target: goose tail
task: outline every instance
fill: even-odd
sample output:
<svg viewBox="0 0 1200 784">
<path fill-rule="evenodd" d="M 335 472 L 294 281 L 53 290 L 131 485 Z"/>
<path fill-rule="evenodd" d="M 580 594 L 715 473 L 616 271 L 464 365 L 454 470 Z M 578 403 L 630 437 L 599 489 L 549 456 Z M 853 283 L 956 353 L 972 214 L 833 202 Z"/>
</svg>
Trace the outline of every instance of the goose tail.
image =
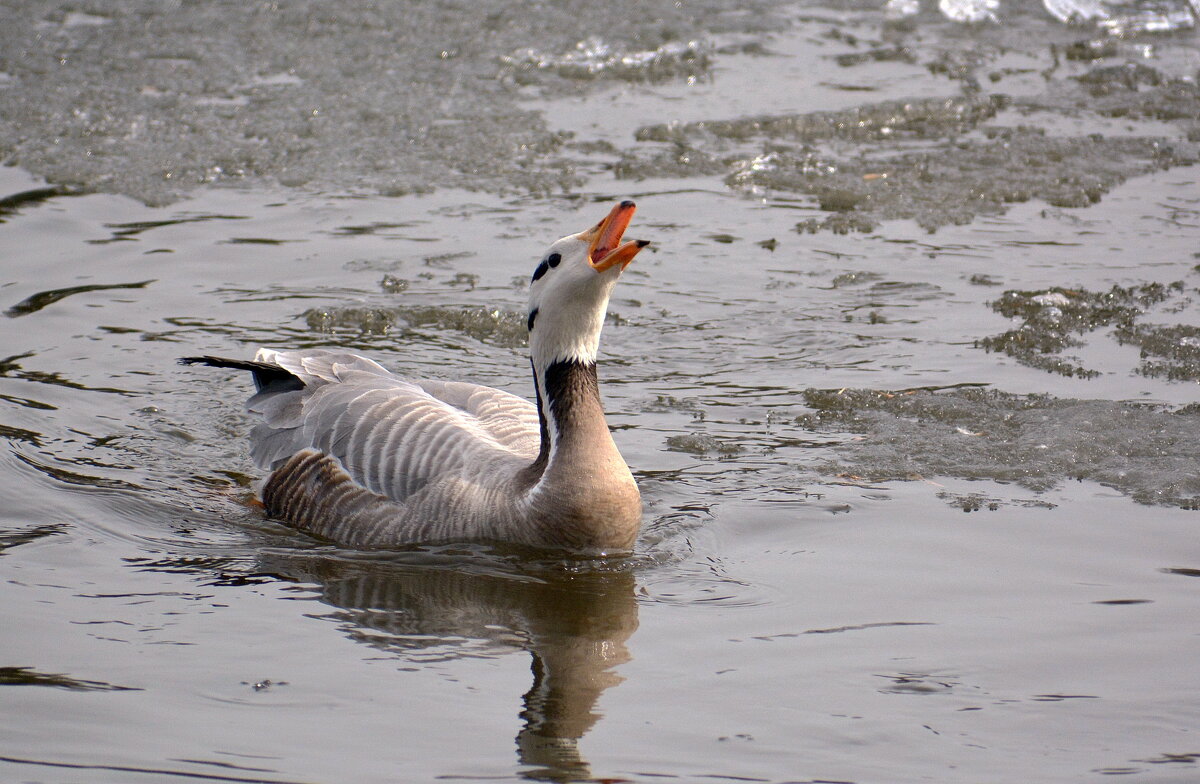
<svg viewBox="0 0 1200 784">
<path fill-rule="evenodd" d="M 177 361 L 182 365 L 203 365 L 211 367 L 251 371 L 258 392 L 282 392 L 302 389 L 306 386 L 303 380 L 278 364 L 253 360 L 246 360 L 204 355 L 200 356 L 182 357 Z"/>
</svg>

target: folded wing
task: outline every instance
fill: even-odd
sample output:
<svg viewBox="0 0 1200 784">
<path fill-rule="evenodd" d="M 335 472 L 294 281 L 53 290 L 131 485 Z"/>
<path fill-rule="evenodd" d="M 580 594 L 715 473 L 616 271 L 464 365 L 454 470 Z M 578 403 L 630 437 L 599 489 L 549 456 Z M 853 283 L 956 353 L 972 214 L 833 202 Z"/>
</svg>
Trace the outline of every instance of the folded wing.
<svg viewBox="0 0 1200 784">
<path fill-rule="evenodd" d="M 301 388 L 267 386 L 249 400 L 247 408 L 263 418 L 251 433 L 253 458 L 258 466 L 274 471 L 302 450 L 310 450 L 333 457 L 355 484 L 401 505 L 431 483 L 457 475 L 468 476 L 527 465 L 537 457 L 540 440 L 537 408 L 523 399 L 496 389 L 458 382 L 408 381 L 395 376 L 373 361 L 347 352 L 316 350 L 285 352 L 261 349 L 255 361 L 279 365 L 304 383 Z"/>
</svg>

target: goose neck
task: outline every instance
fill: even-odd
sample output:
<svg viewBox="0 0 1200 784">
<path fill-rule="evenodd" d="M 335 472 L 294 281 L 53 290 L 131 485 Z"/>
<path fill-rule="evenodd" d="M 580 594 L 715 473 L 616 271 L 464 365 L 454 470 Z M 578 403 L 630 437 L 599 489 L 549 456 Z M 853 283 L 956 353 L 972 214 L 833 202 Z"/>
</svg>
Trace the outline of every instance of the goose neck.
<svg viewBox="0 0 1200 784">
<path fill-rule="evenodd" d="M 538 408 L 541 425 L 541 446 L 537 460 L 527 469 L 529 500 L 535 518 L 547 527 L 548 537 L 563 545 L 596 552 L 628 551 L 632 548 L 640 521 L 641 503 L 635 481 L 610 435 L 601 404 L 595 363 L 570 360 L 551 363 L 543 368 L 534 365 L 538 394 Z"/>
<path fill-rule="evenodd" d="M 565 449 L 603 451 L 606 445 L 611 443 L 600 399 L 596 366 L 594 362 L 573 360 L 553 361 L 543 367 L 534 366 L 541 431 L 541 446 L 539 460 L 544 459 L 547 465 L 554 463 L 553 458 Z"/>
</svg>

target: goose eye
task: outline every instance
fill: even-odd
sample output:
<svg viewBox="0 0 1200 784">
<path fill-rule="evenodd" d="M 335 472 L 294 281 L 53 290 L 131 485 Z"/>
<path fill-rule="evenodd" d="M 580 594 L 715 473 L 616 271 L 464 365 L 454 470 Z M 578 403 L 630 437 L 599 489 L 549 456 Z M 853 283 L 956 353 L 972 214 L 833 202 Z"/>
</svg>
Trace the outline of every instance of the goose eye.
<svg viewBox="0 0 1200 784">
<path fill-rule="evenodd" d="M 540 263 L 533 274 L 531 282 L 536 281 L 546 274 L 548 270 L 557 266 L 561 261 L 561 254 L 557 253 L 551 253 Z"/>
</svg>

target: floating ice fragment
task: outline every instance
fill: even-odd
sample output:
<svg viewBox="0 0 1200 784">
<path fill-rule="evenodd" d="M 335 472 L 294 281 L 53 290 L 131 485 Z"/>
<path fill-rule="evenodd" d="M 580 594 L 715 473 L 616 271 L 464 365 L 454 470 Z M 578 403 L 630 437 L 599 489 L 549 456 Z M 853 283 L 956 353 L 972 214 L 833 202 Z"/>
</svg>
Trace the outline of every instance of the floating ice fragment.
<svg viewBox="0 0 1200 784">
<path fill-rule="evenodd" d="M 1142 2 L 1122 4 L 1100 23 L 1112 36 L 1125 37 L 1143 33 L 1166 33 L 1193 28 L 1200 17 L 1200 0 L 1142 0 Z"/>
<path fill-rule="evenodd" d="M 93 26 L 99 26 L 109 24 L 112 20 L 106 17 L 84 12 L 71 11 L 66 14 L 63 21 L 63 27 Z"/>
<path fill-rule="evenodd" d="M 938 7 L 942 14 L 954 21 L 968 23 L 977 23 L 986 21 L 999 22 L 994 12 L 999 8 L 999 0 L 939 0 Z"/>
<path fill-rule="evenodd" d="M 710 63 L 709 46 L 699 41 L 669 42 L 652 50 L 623 52 L 598 37 L 590 37 L 576 43 L 573 49 L 561 54 L 543 52 L 532 48 L 522 49 L 499 58 L 504 65 L 519 73 L 541 72 L 548 71 L 564 78 L 577 79 L 591 79 L 607 76 L 634 81 L 653 81 L 683 76 L 691 80 L 708 69 Z"/>
<path fill-rule="evenodd" d="M 749 171 L 754 172 L 774 170 L 778 168 L 777 162 L 779 157 L 776 153 L 770 153 L 757 156 L 748 162 L 745 167 Z"/>
<path fill-rule="evenodd" d="M 1193 28 L 1200 19 L 1200 0 L 1042 0 L 1043 6 L 1049 14 L 1061 22 L 1069 24 L 1096 22 L 1113 36 L 1126 37 L 1142 33 L 1166 33 Z M 938 7 L 942 14 L 953 21 L 966 23 L 999 22 L 996 13 L 1000 5 L 999 0 L 939 0 Z M 890 19 L 897 19 L 918 14 L 921 0 L 886 0 L 883 13 Z"/>
<path fill-rule="evenodd" d="M 919 0 L 887 0 L 884 10 L 886 18 L 894 20 L 916 15 L 920 9 L 920 4 Z"/>
<path fill-rule="evenodd" d="M 1063 316 L 1063 312 L 1059 307 L 1049 306 L 1042 309 L 1038 316 L 1041 321 L 1051 323 L 1056 323 L 1062 320 Z"/>
<path fill-rule="evenodd" d="M 243 85 L 239 85 L 237 89 L 246 89 L 256 87 L 291 86 L 304 84 L 304 80 L 295 74 L 289 71 L 283 71 L 272 74 L 256 76 Z"/>
<path fill-rule="evenodd" d="M 715 454 L 719 457 L 730 457 L 744 451 L 741 446 L 731 441 L 717 438 L 705 433 L 692 433 L 680 435 L 671 436 L 666 439 L 667 448 L 671 451 L 691 453 L 697 455 L 704 455 Z"/>
<path fill-rule="evenodd" d="M 1048 293 L 1036 295 L 1029 299 L 1034 303 L 1043 306 L 1057 306 L 1059 307 L 1071 304 L 1071 299 L 1061 292 L 1048 292 Z"/>
<path fill-rule="evenodd" d="M 1048 12 L 1060 21 L 1066 23 L 1078 23 L 1109 18 L 1109 13 L 1101 0 L 1043 0 L 1043 5 Z"/>
</svg>

